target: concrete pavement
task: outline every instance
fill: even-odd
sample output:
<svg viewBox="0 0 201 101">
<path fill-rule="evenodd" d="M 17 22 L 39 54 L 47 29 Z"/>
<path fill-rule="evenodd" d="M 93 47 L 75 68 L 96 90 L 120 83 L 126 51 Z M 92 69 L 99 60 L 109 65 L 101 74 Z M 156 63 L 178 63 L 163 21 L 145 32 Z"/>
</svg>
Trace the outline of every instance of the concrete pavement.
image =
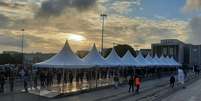
<svg viewBox="0 0 201 101">
<path fill-rule="evenodd" d="M 168 96 L 168 97 L 163 99 L 162 101 L 201 101 L 201 79 L 198 80 L 198 81 L 186 87 L 188 88 L 184 89 L 183 89 L 177 92 L 172 95 Z"/>
<path fill-rule="evenodd" d="M 0 99 L 3 101 L 117 101 L 117 99 L 127 97 L 132 97 L 135 95 L 132 93 L 128 93 L 128 85 L 124 85 L 124 86 L 117 88 L 119 89 L 110 88 L 101 90 L 93 91 L 91 92 L 78 95 L 66 97 L 53 99 L 50 99 L 25 93 L 11 93 L 0 95 Z M 161 87 L 159 86 L 166 85 L 168 82 L 169 77 L 165 77 L 167 78 L 164 78 L 153 80 L 146 81 L 142 83 L 142 87 L 141 92 L 143 93 L 139 95 L 141 95 L 145 92 L 149 91 L 156 88 L 157 87 Z"/>
<path fill-rule="evenodd" d="M 103 89 L 86 93 L 85 93 L 78 95 L 71 96 L 59 98 L 49 99 L 44 97 L 38 96 L 32 94 L 26 93 L 14 93 L 0 94 L 0 100 L 3 101 L 156 101 L 156 98 L 158 98 L 167 93 L 163 91 L 171 91 L 171 89 L 168 84 L 169 84 L 169 77 L 165 77 L 160 79 L 144 81 L 142 84 L 141 93 L 137 95 L 136 95 L 133 93 L 128 93 L 128 85 L 124 85 L 120 87 L 117 89 L 113 88 Z M 199 94 L 201 94 L 200 86 L 199 85 L 201 82 L 201 80 L 199 80 L 199 81 L 183 90 L 184 96 L 181 94 L 177 95 L 177 92 L 175 95 L 171 95 L 163 100 L 161 101 L 201 101 L 199 98 Z M 195 95 L 193 95 L 193 94 L 192 92 L 199 93 Z M 189 100 L 184 100 L 186 96 Z M 190 95 L 194 97 L 192 97 L 188 96 L 186 95 Z M 197 87 L 198 88 L 193 88 L 193 87 Z M 179 99 L 176 98 L 180 97 L 179 98 Z M 193 82 L 188 82 L 191 83 Z M 192 88 L 194 89 L 189 89 Z M 189 91 L 184 91 L 187 90 Z"/>
</svg>

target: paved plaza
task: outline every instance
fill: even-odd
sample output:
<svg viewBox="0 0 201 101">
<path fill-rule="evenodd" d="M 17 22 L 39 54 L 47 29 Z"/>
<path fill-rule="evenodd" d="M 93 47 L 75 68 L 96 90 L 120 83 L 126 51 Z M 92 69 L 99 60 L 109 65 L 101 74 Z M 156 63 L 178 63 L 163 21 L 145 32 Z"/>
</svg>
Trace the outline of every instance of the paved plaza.
<svg viewBox="0 0 201 101">
<path fill-rule="evenodd" d="M 140 91 L 140 94 L 129 93 L 128 90 L 128 85 L 123 85 L 118 88 L 119 89 L 111 88 L 103 89 L 86 93 L 81 94 L 72 96 L 57 98 L 47 98 L 28 93 L 23 93 L 18 91 L 14 93 L 9 93 L 1 94 L 0 97 L 1 101 L 162 101 L 200 101 L 201 99 L 199 96 L 201 93 L 200 88 L 201 90 L 201 86 L 199 85 L 201 82 L 201 80 L 197 80 L 198 78 L 196 80 L 192 81 L 193 80 L 188 81 L 187 80 L 188 84 L 186 89 L 178 89 L 180 85 L 176 85 L 176 88 L 173 89 L 169 87 L 168 82 L 169 84 L 169 77 L 164 77 L 164 78 L 153 80 L 149 80 L 145 81 L 142 83 L 142 87 Z M 172 94 L 166 94 L 170 96 L 164 96 L 160 98 L 161 95 L 167 93 L 167 91 L 172 91 Z M 189 100 L 184 100 L 184 99 L 188 99 Z M 156 99 L 159 98 L 161 99 Z"/>
<path fill-rule="evenodd" d="M 187 88 L 185 89 L 183 89 L 173 94 L 162 100 L 163 101 L 201 101 L 201 95 L 200 97 L 201 93 L 201 87 L 200 83 L 201 85 L 201 80 L 199 80 L 191 85 L 187 86 Z"/>
</svg>

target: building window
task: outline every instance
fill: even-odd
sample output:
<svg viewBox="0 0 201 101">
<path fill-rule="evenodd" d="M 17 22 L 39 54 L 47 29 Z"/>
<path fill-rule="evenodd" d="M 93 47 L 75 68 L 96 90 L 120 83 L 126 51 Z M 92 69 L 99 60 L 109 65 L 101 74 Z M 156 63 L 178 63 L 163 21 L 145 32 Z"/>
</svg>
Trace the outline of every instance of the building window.
<svg viewBox="0 0 201 101">
<path fill-rule="evenodd" d="M 163 48 L 163 55 L 167 55 L 167 48 Z"/>
<path fill-rule="evenodd" d="M 170 48 L 169 51 L 169 53 L 172 57 L 173 55 L 173 48 Z"/>
</svg>

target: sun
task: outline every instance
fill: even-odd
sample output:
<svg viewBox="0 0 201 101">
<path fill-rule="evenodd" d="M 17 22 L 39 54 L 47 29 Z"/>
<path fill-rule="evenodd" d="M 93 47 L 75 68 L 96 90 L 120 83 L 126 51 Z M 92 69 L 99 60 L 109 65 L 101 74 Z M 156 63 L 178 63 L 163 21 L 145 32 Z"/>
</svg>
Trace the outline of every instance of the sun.
<svg viewBox="0 0 201 101">
<path fill-rule="evenodd" d="M 68 40 L 77 41 L 82 41 L 87 39 L 84 37 L 85 36 L 75 34 L 68 34 L 67 37 Z"/>
</svg>

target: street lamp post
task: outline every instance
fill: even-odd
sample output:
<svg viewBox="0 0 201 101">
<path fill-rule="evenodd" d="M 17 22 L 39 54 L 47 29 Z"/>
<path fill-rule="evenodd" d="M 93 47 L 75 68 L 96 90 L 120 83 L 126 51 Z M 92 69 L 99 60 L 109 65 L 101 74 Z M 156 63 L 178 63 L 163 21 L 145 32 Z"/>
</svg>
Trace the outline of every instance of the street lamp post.
<svg viewBox="0 0 201 101">
<path fill-rule="evenodd" d="M 22 68 L 24 68 L 24 29 L 21 29 L 22 33 L 22 34 L 21 38 L 22 36 L 21 42 L 21 46 L 22 58 Z"/>
<path fill-rule="evenodd" d="M 103 13 L 104 14 L 99 15 L 102 17 L 102 35 L 101 39 L 102 37 L 101 42 L 101 52 L 103 56 L 103 40 L 104 34 L 103 36 L 104 32 L 104 21 L 106 16 L 107 18 L 107 15 Z"/>
</svg>

